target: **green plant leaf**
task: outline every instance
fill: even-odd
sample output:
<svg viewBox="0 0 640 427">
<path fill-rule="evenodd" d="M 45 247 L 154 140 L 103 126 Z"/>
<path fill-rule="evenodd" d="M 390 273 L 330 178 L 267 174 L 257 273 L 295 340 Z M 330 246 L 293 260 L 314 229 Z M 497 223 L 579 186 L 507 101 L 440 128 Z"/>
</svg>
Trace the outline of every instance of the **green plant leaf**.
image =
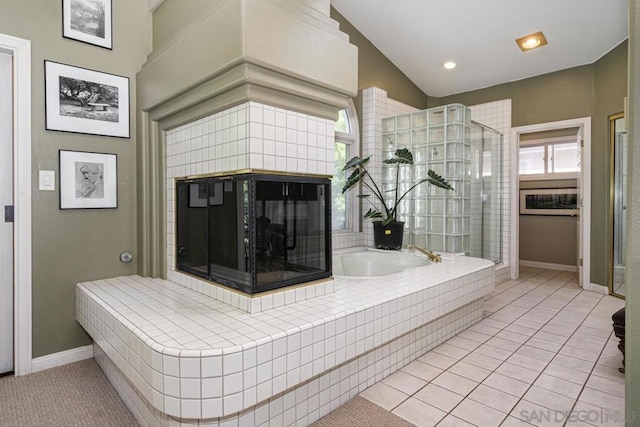
<svg viewBox="0 0 640 427">
<path fill-rule="evenodd" d="M 383 226 L 385 226 L 397 220 L 396 219 L 394 216 L 388 216 L 383 222 Z"/>
<path fill-rule="evenodd" d="M 372 219 L 377 218 L 381 218 L 383 217 L 382 213 L 376 210 L 372 210 L 371 208 L 364 214 L 364 218 L 370 218 Z"/>
<path fill-rule="evenodd" d="M 348 189 L 352 187 L 359 182 L 362 177 L 366 174 L 366 171 L 356 168 L 350 175 L 347 179 L 342 189 L 342 193 L 345 193 Z"/>
<path fill-rule="evenodd" d="M 342 170 L 344 171 L 354 167 L 358 167 L 363 166 L 369 161 L 370 157 L 368 157 L 363 159 L 359 158 L 361 157 L 355 156 L 346 163 Z"/>
<path fill-rule="evenodd" d="M 355 196 L 362 199 L 372 196 L 369 194 L 361 194 L 359 195 Z"/>
<path fill-rule="evenodd" d="M 432 170 L 428 170 L 428 177 L 430 177 L 426 179 L 429 183 L 437 187 L 449 190 L 454 190 L 454 188 L 441 176 Z"/>
<path fill-rule="evenodd" d="M 413 165 L 413 156 L 410 150 L 406 148 L 400 148 L 402 149 L 397 149 L 395 153 L 393 158 L 384 160 L 383 163 L 390 164 L 397 164 L 395 163 L 404 164 L 408 164 Z"/>
</svg>

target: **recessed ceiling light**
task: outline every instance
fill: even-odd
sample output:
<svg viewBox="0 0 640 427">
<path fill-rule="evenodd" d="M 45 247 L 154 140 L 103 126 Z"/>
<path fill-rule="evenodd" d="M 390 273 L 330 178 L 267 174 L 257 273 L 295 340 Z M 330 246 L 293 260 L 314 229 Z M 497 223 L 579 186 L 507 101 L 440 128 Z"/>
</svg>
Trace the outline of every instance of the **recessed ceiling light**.
<svg viewBox="0 0 640 427">
<path fill-rule="evenodd" d="M 542 32 L 539 32 L 531 34 L 515 39 L 518 46 L 522 51 L 526 51 L 534 49 L 543 46 L 547 44 L 547 40 Z"/>
<path fill-rule="evenodd" d="M 454 62 L 448 62 L 444 63 L 444 68 L 449 69 L 449 70 L 455 68 L 457 64 Z"/>
</svg>

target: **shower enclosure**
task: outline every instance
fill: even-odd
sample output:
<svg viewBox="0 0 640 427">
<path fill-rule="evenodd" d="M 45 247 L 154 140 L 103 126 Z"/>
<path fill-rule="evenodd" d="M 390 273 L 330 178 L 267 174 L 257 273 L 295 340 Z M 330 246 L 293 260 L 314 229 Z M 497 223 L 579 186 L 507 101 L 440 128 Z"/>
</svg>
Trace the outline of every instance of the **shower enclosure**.
<svg viewBox="0 0 640 427">
<path fill-rule="evenodd" d="M 497 263 L 502 262 L 502 242 L 503 218 L 502 214 L 503 194 L 502 170 L 503 160 L 503 137 L 500 132 L 476 122 L 472 122 L 470 143 L 472 152 L 471 181 L 471 242 L 469 255 L 491 260 Z"/>
<path fill-rule="evenodd" d="M 499 132 L 471 120 L 471 110 L 460 104 L 451 104 L 445 106 L 383 119 L 383 159 L 391 157 L 396 149 L 405 147 L 410 149 L 414 157 L 414 164 L 400 166 L 399 192 L 402 192 L 426 177 L 429 168 L 452 183 L 455 191 L 445 191 L 434 186 L 420 185 L 398 207 L 398 220 L 405 222 L 404 242 L 440 252 L 459 253 L 491 260 L 497 263 L 502 261 L 502 136 Z M 383 163 L 383 191 L 392 191 L 395 182 L 395 168 Z"/>
<path fill-rule="evenodd" d="M 627 215 L 626 211 L 627 203 L 627 197 L 628 167 L 627 163 L 628 151 L 628 139 L 624 115 L 623 113 L 610 117 L 611 169 L 611 181 L 610 196 L 611 200 L 610 213 L 611 217 L 610 230 L 611 241 L 610 243 L 609 270 L 610 293 L 616 296 L 625 297 L 626 245 Z"/>
</svg>

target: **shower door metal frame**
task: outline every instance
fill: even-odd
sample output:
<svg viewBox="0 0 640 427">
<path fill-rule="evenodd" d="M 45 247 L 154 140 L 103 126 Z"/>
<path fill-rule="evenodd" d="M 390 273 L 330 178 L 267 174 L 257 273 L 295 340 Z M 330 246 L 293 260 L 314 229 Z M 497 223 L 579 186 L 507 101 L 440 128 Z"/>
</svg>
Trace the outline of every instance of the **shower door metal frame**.
<svg viewBox="0 0 640 427">
<path fill-rule="evenodd" d="M 617 293 L 614 288 L 615 270 L 616 265 L 615 260 L 615 246 L 619 244 L 615 239 L 616 219 L 625 215 L 624 209 L 616 209 L 616 202 L 618 199 L 616 196 L 616 167 L 616 161 L 619 156 L 618 143 L 618 139 L 615 127 L 615 121 L 625 117 L 624 111 L 617 114 L 609 116 L 609 131 L 610 153 L 610 188 L 609 193 L 610 197 L 609 214 L 609 226 L 608 239 L 609 243 L 608 260 L 608 290 L 610 295 L 620 298 L 625 299 L 625 295 Z"/>
<path fill-rule="evenodd" d="M 484 199 L 486 183 L 482 174 L 484 168 L 485 132 L 488 130 L 494 132 L 499 135 L 501 140 L 500 145 L 501 148 L 498 153 L 499 157 L 498 164 L 503 165 L 503 147 L 504 135 L 499 131 L 483 124 L 472 120 L 470 124 L 477 126 L 481 129 L 481 140 L 479 153 L 479 171 L 481 182 L 480 191 L 480 195 L 482 207 L 481 214 L 481 224 L 482 224 L 480 236 L 481 244 L 480 257 L 484 259 L 485 257 L 485 211 L 486 209 Z M 502 194 L 499 190 L 494 196 L 500 196 L 499 204 L 500 214 L 498 215 L 500 224 L 499 226 L 500 234 L 500 248 L 499 252 L 500 256 L 500 260 L 495 262 L 498 264 L 503 264 L 505 260 L 503 259 L 502 236 L 503 226 L 502 203 Z M 498 180 L 502 180 L 502 173 L 500 170 L 500 175 L 494 175 Z M 492 177 L 494 172 L 492 171 Z M 493 151 L 491 150 L 493 156 Z"/>
</svg>

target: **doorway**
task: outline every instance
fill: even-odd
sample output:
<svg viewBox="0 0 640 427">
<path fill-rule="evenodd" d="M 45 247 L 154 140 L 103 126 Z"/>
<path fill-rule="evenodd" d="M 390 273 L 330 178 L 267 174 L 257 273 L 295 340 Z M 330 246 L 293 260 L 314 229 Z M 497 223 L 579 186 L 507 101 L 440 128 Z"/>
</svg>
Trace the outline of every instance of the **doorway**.
<svg viewBox="0 0 640 427">
<path fill-rule="evenodd" d="M 14 258 L 13 252 L 14 236 L 12 212 L 13 206 L 13 91 L 13 57 L 6 53 L 0 52 L 0 205 L 4 212 L 4 218 L 0 218 L 0 375 L 14 371 L 14 312 L 13 308 L 14 296 L 13 264 Z"/>
<path fill-rule="evenodd" d="M 520 206 L 519 163 L 519 148 L 521 144 L 521 137 L 528 134 L 577 128 L 578 153 L 580 169 L 577 176 L 577 254 L 576 271 L 579 285 L 584 289 L 591 290 L 590 275 L 590 239 L 591 205 L 591 117 L 581 118 L 540 124 L 517 127 L 512 128 L 510 153 L 511 151 L 511 181 L 513 185 L 511 193 L 510 215 L 511 231 L 511 276 L 516 279 L 519 275 L 519 265 L 520 255 L 519 250 L 520 240 L 519 217 Z"/>
<path fill-rule="evenodd" d="M 29 374 L 32 370 L 32 291 L 32 242 L 31 219 L 31 82 L 31 41 L 3 34 L 0 34 L 0 53 L 5 54 L 11 58 L 12 94 L 10 110 L 12 114 L 12 129 L 11 142 L 12 156 L 8 156 L 12 166 L 14 216 L 13 231 L 13 290 L 13 298 L 8 298 L 12 307 L 13 369 L 16 376 Z M 0 224 L 5 224 L 4 218 L 0 216 Z M 4 211 L 3 205 L 0 211 Z"/>
</svg>

